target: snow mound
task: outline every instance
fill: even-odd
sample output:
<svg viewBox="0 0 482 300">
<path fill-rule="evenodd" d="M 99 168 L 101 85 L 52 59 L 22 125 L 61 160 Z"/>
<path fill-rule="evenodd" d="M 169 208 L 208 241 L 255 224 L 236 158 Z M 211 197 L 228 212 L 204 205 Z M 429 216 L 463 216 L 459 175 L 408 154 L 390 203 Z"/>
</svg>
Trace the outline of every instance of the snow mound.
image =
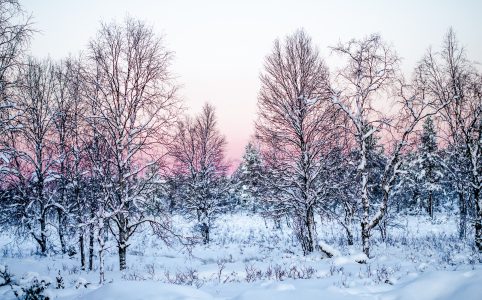
<svg viewBox="0 0 482 300">
<path fill-rule="evenodd" d="M 80 299 L 85 300 L 143 300 L 147 299 L 152 300 L 209 300 L 214 298 L 208 294 L 195 288 L 184 286 L 160 283 L 161 282 L 143 281 L 124 281 L 107 284 L 89 293 L 84 294 Z"/>
<path fill-rule="evenodd" d="M 479 270 L 466 272 L 458 271 L 440 271 L 428 273 L 413 279 L 404 285 L 402 284 L 394 290 L 380 297 L 380 300 L 410 300 L 414 299 L 427 300 L 448 300 L 457 299 L 472 300 L 481 299 L 482 291 L 482 272 Z"/>
<path fill-rule="evenodd" d="M 356 263 L 360 264 L 361 263 L 365 263 L 368 261 L 368 257 L 363 253 L 357 253 L 355 254 L 354 254 L 346 256 L 340 256 L 335 258 L 334 260 L 334 264 L 338 266 L 341 266 L 347 264 Z"/>
<path fill-rule="evenodd" d="M 235 300 L 250 300 L 254 299 L 273 300 L 282 300 L 301 299 L 305 300 L 326 299 L 359 299 L 359 297 L 346 294 L 333 287 L 318 288 L 314 282 L 307 282 L 293 281 L 291 284 L 274 282 L 269 284 L 264 284 L 258 287 L 250 288 L 232 299 Z"/>
<path fill-rule="evenodd" d="M 330 257 L 336 257 L 341 256 L 341 254 L 336 248 L 332 247 L 332 246 L 320 241 L 318 244 L 319 249 Z"/>
</svg>

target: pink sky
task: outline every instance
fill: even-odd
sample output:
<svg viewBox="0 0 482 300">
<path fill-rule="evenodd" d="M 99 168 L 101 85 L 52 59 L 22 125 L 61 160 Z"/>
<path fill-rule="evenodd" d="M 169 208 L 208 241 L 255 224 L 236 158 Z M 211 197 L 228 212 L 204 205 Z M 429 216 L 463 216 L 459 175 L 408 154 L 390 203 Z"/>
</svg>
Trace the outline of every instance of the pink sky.
<svg viewBox="0 0 482 300">
<path fill-rule="evenodd" d="M 145 20 L 160 34 L 164 35 L 167 48 L 175 52 L 175 59 L 172 69 L 182 87 L 180 94 L 191 113 L 196 113 L 207 100 L 216 107 L 221 131 L 226 135 L 228 143 L 228 158 L 236 162 L 241 156 L 245 146 L 253 132 L 253 123 L 256 117 L 256 104 L 259 85 L 258 75 L 263 66 L 263 59 L 270 51 L 275 38 L 284 36 L 302 27 L 310 34 L 331 67 L 335 64 L 327 46 L 353 38 L 358 38 L 374 32 L 379 33 L 394 46 L 403 59 L 404 71 L 408 74 L 429 46 L 439 47 L 445 32 L 450 26 L 454 27 L 459 39 L 467 49 L 471 58 L 482 63 L 482 40 L 480 36 L 482 1 L 391 1 L 250 1 L 190 1 L 108 0 L 98 1 L 28 0 L 22 2 L 25 9 L 33 14 L 36 26 L 41 32 L 35 36 L 31 46 L 31 54 L 42 57 L 49 56 L 56 59 L 84 50 L 90 38 L 94 36 L 101 21 L 122 20 L 126 15 Z"/>
</svg>

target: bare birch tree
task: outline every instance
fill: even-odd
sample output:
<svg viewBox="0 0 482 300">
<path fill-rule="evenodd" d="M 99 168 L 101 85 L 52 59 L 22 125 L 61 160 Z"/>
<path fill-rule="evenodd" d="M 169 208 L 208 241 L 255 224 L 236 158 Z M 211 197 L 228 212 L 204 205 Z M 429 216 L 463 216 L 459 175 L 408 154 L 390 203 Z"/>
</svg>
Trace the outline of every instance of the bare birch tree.
<svg viewBox="0 0 482 300">
<path fill-rule="evenodd" d="M 13 175 L 17 178 L 16 185 L 20 190 L 18 194 L 18 206 L 22 208 L 22 222 L 39 245 L 42 254 L 47 253 L 47 225 L 49 212 L 57 205 L 54 195 L 49 187 L 55 179 L 53 168 L 54 163 L 53 148 L 51 137 L 54 124 L 53 103 L 52 99 L 55 89 L 55 82 L 53 78 L 54 67 L 50 61 L 40 62 L 30 59 L 21 72 L 18 93 L 16 97 L 16 108 L 18 115 L 15 126 L 17 128 L 11 136 L 10 148 L 15 158 Z"/>
<path fill-rule="evenodd" d="M 181 188 L 183 191 L 182 204 L 189 214 L 191 214 L 198 222 L 198 226 L 205 244 L 209 243 L 210 239 L 210 230 L 215 217 L 220 212 L 221 206 L 221 202 L 227 191 L 227 182 L 225 177 L 228 166 L 225 161 L 224 153 L 226 144 L 225 138 L 218 131 L 214 107 L 206 103 L 199 115 L 193 119 L 188 118 L 178 123 L 178 130 L 170 152 L 174 159 L 174 173 L 182 179 Z"/>
<path fill-rule="evenodd" d="M 83 69 L 80 59 L 68 58 L 57 64 L 54 70 L 55 92 L 53 96 L 53 128 L 52 139 L 54 146 L 55 161 L 54 168 L 56 179 L 55 185 L 57 202 L 56 212 L 57 216 L 57 227 L 62 253 L 66 252 L 67 243 L 66 238 L 74 232 L 78 233 L 78 237 L 81 260 L 81 267 L 85 269 L 84 233 L 84 228 L 78 225 L 85 222 L 86 205 L 85 200 L 85 179 L 86 168 L 84 151 L 86 144 L 82 137 L 85 133 L 86 127 L 83 118 L 87 107 L 84 94 L 86 86 L 83 73 Z"/>
<path fill-rule="evenodd" d="M 383 41 L 379 35 L 372 35 L 360 40 L 352 40 L 344 44 L 340 43 L 332 50 L 346 60 L 345 66 L 338 71 L 335 80 L 332 101 L 343 110 L 351 123 L 353 137 L 359 150 L 358 174 L 357 179 L 360 191 L 360 203 L 362 212 L 361 223 L 362 247 L 365 254 L 370 257 L 370 242 L 371 232 L 385 216 L 388 207 L 389 197 L 396 179 L 400 173 L 403 150 L 407 145 L 412 133 L 421 120 L 430 115 L 434 114 L 441 106 L 435 106 L 433 99 L 426 98 L 424 90 L 416 85 L 409 85 L 402 82 L 398 69 L 399 59 L 396 53 Z M 368 147 L 375 132 L 382 132 L 389 138 L 390 146 L 387 155 L 387 160 L 383 174 L 377 183 L 383 192 L 377 207 L 370 200 L 368 182 L 374 175 L 367 166 L 369 152 Z M 391 113 L 387 112 L 388 107 L 381 108 L 376 106 L 378 100 L 391 105 L 396 111 Z M 390 101 L 395 96 L 396 102 Z"/>
<path fill-rule="evenodd" d="M 127 18 L 123 24 L 103 24 L 96 38 L 90 42 L 89 52 L 92 70 L 90 80 L 96 92 L 89 96 L 95 112 L 87 118 L 94 134 L 105 149 L 106 156 L 101 159 L 106 160 L 99 166 L 104 182 L 104 188 L 107 198 L 104 202 L 106 214 L 110 216 L 108 222 L 110 231 L 116 240 L 119 254 L 119 263 L 121 271 L 126 268 L 126 253 L 129 238 L 133 235 L 140 224 L 149 221 L 143 209 L 143 204 L 149 193 L 148 183 L 151 179 L 143 176 L 150 166 L 162 163 L 165 153 L 166 132 L 171 128 L 177 109 L 177 101 L 174 95 L 176 88 L 173 84 L 168 70 L 172 56 L 171 52 L 165 50 L 162 39 L 156 36 L 151 28 L 142 22 Z"/>
<path fill-rule="evenodd" d="M 17 82 L 18 72 L 22 64 L 22 59 L 27 46 L 33 32 L 30 19 L 22 9 L 20 3 L 16 0 L 0 0 L 0 143 L 4 142 L 8 135 L 8 131 L 14 128 L 12 123 L 17 116 L 18 111 L 14 109 L 15 105 L 14 94 L 14 88 Z M 0 176 L 10 171 L 7 166 L 9 163 L 9 155 L 5 153 L 0 144 L 0 152 L 6 155 L 0 155 Z"/>
<path fill-rule="evenodd" d="M 272 53 L 265 58 L 264 70 L 260 76 L 261 86 L 258 101 L 258 120 L 256 124 L 256 135 L 260 142 L 264 160 L 271 172 L 268 184 L 275 192 L 272 201 L 276 203 L 272 212 L 276 214 L 287 213 L 292 217 L 296 233 L 305 254 L 313 252 L 316 246 L 315 209 L 317 205 L 323 198 L 323 185 L 318 181 L 322 175 L 323 167 L 319 162 L 327 152 L 334 134 L 337 113 L 329 100 L 329 89 L 328 70 L 318 51 L 313 45 L 310 37 L 303 31 L 297 31 L 282 42 L 276 39 Z"/>
<path fill-rule="evenodd" d="M 455 155 L 460 157 L 462 163 L 451 168 L 460 202 L 461 223 L 460 230 L 465 232 L 466 209 L 467 201 L 464 196 L 465 191 L 471 190 L 471 197 L 475 204 L 475 246 L 482 252 L 482 201 L 481 197 L 482 177 L 482 75 L 473 67 L 473 63 L 468 59 L 465 49 L 458 43 L 454 32 L 451 28 L 446 34 L 441 52 L 434 52 L 430 49 L 420 63 L 420 84 L 425 86 L 427 95 L 437 100 L 438 106 L 442 103 L 449 103 L 439 112 L 443 125 L 443 132 L 451 150 L 458 151 Z M 468 166 L 463 170 L 452 170 L 455 168 L 463 168 L 464 165 Z"/>
</svg>

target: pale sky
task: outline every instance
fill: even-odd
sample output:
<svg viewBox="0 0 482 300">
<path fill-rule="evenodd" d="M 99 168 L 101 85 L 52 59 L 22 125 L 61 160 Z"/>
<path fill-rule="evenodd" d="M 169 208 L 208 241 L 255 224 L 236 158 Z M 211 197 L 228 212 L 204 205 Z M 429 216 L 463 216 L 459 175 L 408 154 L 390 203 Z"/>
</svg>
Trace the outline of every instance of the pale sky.
<svg viewBox="0 0 482 300">
<path fill-rule="evenodd" d="M 69 0 L 23 0 L 24 10 L 33 14 L 36 29 L 40 30 L 31 43 L 31 53 L 36 56 L 59 59 L 86 49 L 87 43 L 96 34 L 100 21 L 123 20 L 126 15 L 143 20 L 154 27 L 155 31 L 164 36 L 167 48 L 176 54 L 171 70 L 177 77 L 177 82 L 182 85 L 180 94 L 191 113 L 196 113 L 206 101 L 216 106 L 220 130 L 228 139 L 228 159 L 238 162 L 253 131 L 253 123 L 256 117 L 256 104 L 259 87 L 259 74 L 262 69 L 264 57 L 270 52 L 275 39 L 290 34 L 298 28 L 304 28 L 312 37 L 328 64 L 333 60 L 328 47 L 338 42 L 361 37 L 373 33 L 380 33 L 385 40 L 392 44 L 403 59 L 403 70 L 408 74 L 430 45 L 437 49 L 450 25 L 454 28 L 459 40 L 466 48 L 471 59 L 482 63 L 482 1 L 369 1 L 308 1 L 259 1 L 246 0 L 242 1 L 122 0 Z"/>
</svg>

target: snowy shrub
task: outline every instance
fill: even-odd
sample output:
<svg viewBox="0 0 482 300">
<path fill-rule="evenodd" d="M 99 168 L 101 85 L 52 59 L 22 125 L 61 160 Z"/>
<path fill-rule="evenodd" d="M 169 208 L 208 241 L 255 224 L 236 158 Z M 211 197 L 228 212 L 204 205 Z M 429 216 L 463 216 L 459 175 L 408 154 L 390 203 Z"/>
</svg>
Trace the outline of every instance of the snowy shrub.
<svg viewBox="0 0 482 300">
<path fill-rule="evenodd" d="M 24 257 L 24 253 L 23 253 L 22 249 L 19 248 L 14 246 L 13 244 L 8 244 L 4 246 L 3 245 L 1 252 L 2 250 L 2 256 L 6 258 L 7 257 L 14 258 L 18 258 L 20 259 Z"/>
<path fill-rule="evenodd" d="M 145 267 L 147 274 L 149 275 L 149 279 L 152 280 L 155 278 L 155 264 L 153 263 L 149 263 L 151 264 L 146 264 Z"/>
<path fill-rule="evenodd" d="M 400 266 L 396 266 L 392 268 L 392 267 L 384 265 L 378 265 L 376 270 L 375 271 L 375 282 L 378 283 L 384 283 L 388 284 L 393 285 L 395 280 L 394 280 L 393 276 L 400 268 Z"/>
<path fill-rule="evenodd" d="M 14 293 L 18 300 L 48 300 L 51 298 L 45 294 L 46 290 L 51 284 L 50 278 L 46 277 L 40 277 L 37 273 L 29 272 L 21 278 L 19 282 L 11 285 Z"/>
<path fill-rule="evenodd" d="M 138 256 L 144 256 L 144 251 L 138 250 L 131 250 L 130 253 L 131 255 Z"/>
<path fill-rule="evenodd" d="M 417 270 L 421 272 L 423 272 L 427 270 L 429 266 L 427 263 L 420 263 L 422 264 L 418 265 Z"/>
<path fill-rule="evenodd" d="M 70 266 L 66 264 L 62 264 L 62 270 L 63 272 L 67 272 L 70 275 L 76 274 L 80 274 L 80 268 L 76 265 Z"/>
<path fill-rule="evenodd" d="M 3 286 L 11 284 L 13 280 L 13 275 L 8 271 L 8 267 L 6 266 L 0 265 L 0 287 Z"/>
<path fill-rule="evenodd" d="M 90 283 L 85 279 L 81 277 L 79 277 L 75 282 L 74 286 L 75 286 L 76 289 L 83 288 L 87 288 Z"/>
<path fill-rule="evenodd" d="M 279 265 L 275 265 L 274 267 L 274 271 L 275 279 L 279 281 L 283 281 L 287 275 L 287 273 L 285 269 L 283 269 L 283 267 Z"/>
<path fill-rule="evenodd" d="M 482 256 L 480 256 L 478 252 L 474 249 L 473 250 L 470 254 L 468 258 L 468 262 L 471 267 L 472 270 L 474 270 L 477 263 L 481 263 L 482 261 Z"/>
<path fill-rule="evenodd" d="M 244 268 L 244 281 L 248 283 L 263 280 L 269 280 L 282 281 L 287 278 L 294 279 L 310 279 L 315 275 L 316 271 L 313 267 L 309 266 L 302 266 L 298 267 L 294 265 L 288 268 L 287 268 L 282 265 L 269 265 L 265 271 L 257 267 L 253 264 L 246 264 Z M 224 270 L 225 266 L 221 261 L 218 265 L 218 270 L 217 279 L 219 283 L 233 282 L 236 281 L 237 273 L 233 272 L 222 280 L 222 274 Z"/>
<path fill-rule="evenodd" d="M 289 271 L 288 276 L 289 278 L 296 279 L 311 279 L 315 273 L 316 271 L 313 267 L 309 266 L 302 266 L 299 268 L 295 267 L 297 266 L 292 266 Z"/>
<path fill-rule="evenodd" d="M 121 277 L 122 279 L 132 281 L 145 281 L 146 279 L 145 277 L 136 270 L 134 270 L 132 271 L 123 273 Z"/>
<path fill-rule="evenodd" d="M 247 264 L 246 266 L 245 264 L 245 273 L 246 271 L 245 281 L 249 283 L 254 281 L 261 280 L 263 276 L 263 272 L 259 269 L 257 269 L 252 263 L 251 265 Z"/>
<path fill-rule="evenodd" d="M 167 282 L 172 284 L 183 285 L 196 286 L 194 287 L 199 288 L 204 284 L 203 280 L 199 278 L 199 275 L 197 270 L 192 268 L 187 268 L 184 272 L 180 271 L 177 271 L 173 277 L 167 269 L 165 272 L 165 277 Z"/>
<path fill-rule="evenodd" d="M 64 289 L 65 287 L 63 277 L 61 276 L 60 271 L 58 271 L 58 275 L 56 277 L 56 289 Z"/>
<path fill-rule="evenodd" d="M 218 270 L 217 275 L 217 279 L 218 283 L 221 283 L 221 279 L 223 271 L 225 268 L 225 261 L 221 260 L 218 260 L 217 262 Z"/>
<path fill-rule="evenodd" d="M 224 280 L 222 280 L 223 285 L 225 283 L 241 282 L 240 281 L 238 275 L 239 274 L 235 271 L 232 271 L 229 275 L 225 276 Z"/>
<path fill-rule="evenodd" d="M 351 274 L 349 272 L 348 274 L 342 273 L 340 277 L 340 279 L 338 283 L 338 286 L 345 288 L 349 288 L 351 283 L 349 279 L 350 276 L 351 278 Z"/>
<path fill-rule="evenodd" d="M 8 267 L 3 265 L 0 265 L 0 286 L 2 286 L 9 285 L 11 282 L 12 284 L 13 277 L 8 270 Z"/>
<path fill-rule="evenodd" d="M 76 248 L 72 245 L 68 247 L 67 251 L 67 255 L 70 257 L 74 257 L 77 253 L 77 252 Z"/>
<path fill-rule="evenodd" d="M 342 273 L 343 271 L 343 267 L 338 266 L 336 265 L 332 262 L 330 266 L 330 267 L 329 271 L 331 276 L 336 275 L 334 274 Z"/>
<path fill-rule="evenodd" d="M 2 252 L 2 257 L 9 257 L 11 256 L 10 252 L 11 254 L 11 249 L 9 247 L 5 246 L 4 247 L 3 246 L 1 250 Z"/>
<path fill-rule="evenodd" d="M 359 278 L 372 278 L 373 274 L 374 275 L 372 271 L 371 264 L 366 264 L 365 271 L 364 275 L 361 270 L 361 268 L 359 274 Z"/>
<path fill-rule="evenodd" d="M 272 279 L 274 276 L 274 271 L 272 267 L 271 266 L 270 264 L 265 272 L 265 277 L 268 279 Z"/>
</svg>

